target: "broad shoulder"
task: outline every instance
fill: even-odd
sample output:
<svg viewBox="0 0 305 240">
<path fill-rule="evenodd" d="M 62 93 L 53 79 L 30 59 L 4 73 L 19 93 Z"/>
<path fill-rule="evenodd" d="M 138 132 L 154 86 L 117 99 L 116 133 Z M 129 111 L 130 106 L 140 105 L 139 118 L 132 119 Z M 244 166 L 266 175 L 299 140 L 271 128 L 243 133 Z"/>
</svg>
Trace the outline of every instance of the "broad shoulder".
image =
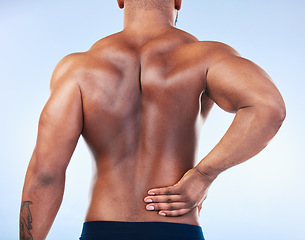
<svg viewBox="0 0 305 240">
<path fill-rule="evenodd" d="M 89 50 L 88 53 L 93 54 L 98 53 L 98 54 L 106 52 L 113 51 L 116 49 L 120 49 L 125 48 L 127 47 L 129 42 L 123 32 L 120 32 L 113 34 L 99 40 L 95 43 L 92 46 Z"/>
<path fill-rule="evenodd" d="M 51 91 L 58 86 L 68 85 L 70 86 L 81 85 L 87 80 L 94 76 L 99 70 L 107 68 L 107 69 L 111 69 L 112 65 L 107 56 L 109 56 L 109 48 L 102 48 L 106 50 L 105 51 L 100 48 L 98 50 L 92 49 L 87 50 L 89 51 L 83 52 L 73 53 L 68 55 L 61 59 L 54 69 L 51 80 L 50 85 Z"/>
<path fill-rule="evenodd" d="M 103 60 L 103 52 L 107 52 L 110 48 L 110 46 L 115 46 L 115 39 L 119 38 L 119 34 L 114 34 L 100 40 L 93 44 L 93 45 L 88 51 L 84 52 L 79 52 L 70 54 L 61 59 L 56 66 L 53 72 L 51 81 L 51 85 L 55 84 L 58 81 L 67 81 L 68 79 L 71 81 L 75 81 L 78 79 L 74 77 L 72 79 L 71 76 L 76 74 L 80 76 L 84 73 L 89 69 L 95 67 L 93 66 L 98 65 L 98 60 Z"/>
<path fill-rule="evenodd" d="M 177 28 L 173 28 L 171 33 L 173 36 L 174 37 L 178 37 L 175 35 L 178 35 L 184 39 L 184 41 L 191 43 L 195 42 L 199 42 L 199 40 L 193 35 L 187 32 Z"/>
<path fill-rule="evenodd" d="M 228 45 L 220 42 L 206 41 L 195 41 L 197 42 L 192 42 L 181 45 L 182 46 L 176 50 L 179 50 L 175 52 L 175 56 L 182 56 L 180 61 L 184 61 L 193 62 L 194 65 L 199 65 L 201 69 L 205 69 L 202 71 L 206 71 L 212 66 L 214 66 L 221 61 L 225 59 L 229 60 L 232 58 L 240 57 L 239 53 L 234 49 Z"/>
<path fill-rule="evenodd" d="M 208 58 L 212 61 L 217 61 L 223 58 L 231 57 L 240 56 L 240 55 L 235 49 L 230 46 L 226 44 L 221 42 L 209 41 L 201 41 L 197 43 L 196 42 L 198 50 L 204 54 L 204 56 Z"/>
<path fill-rule="evenodd" d="M 66 56 L 59 61 L 54 70 L 52 76 L 51 80 L 50 85 L 51 90 L 58 85 L 59 85 L 65 82 L 73 83 L 77 83 L 78 79 L 75 77 L 77 74 L 83 67 L 86 62 L 86 58 L 88 58 L 87 54 L 88 53 L 85 52 L 81 53 L 73 53 Z"/>
</svg>

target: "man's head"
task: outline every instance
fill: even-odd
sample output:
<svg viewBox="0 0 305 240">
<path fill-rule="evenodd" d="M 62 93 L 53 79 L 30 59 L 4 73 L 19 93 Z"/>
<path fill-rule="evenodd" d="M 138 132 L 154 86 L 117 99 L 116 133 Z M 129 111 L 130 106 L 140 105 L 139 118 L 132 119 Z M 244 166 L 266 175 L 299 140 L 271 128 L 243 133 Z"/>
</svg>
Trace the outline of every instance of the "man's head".
<svg viewBox="0 0 305 240">
<path fill-rule="evenodd" d="M 155 8 L 158 9 L 162 9 L 175 8 L 176 10 L 180 10 L 182 0 L 117 0 L 119 6 L 122 10 L 125 6 L 125 4 L 130 6 L 134 8 L 149 9 Z"/>
<path fill-rule="evenodd" d="M 178 17 L 178 12 L 181 8 L 182 0 L 117 0 L 118 4 L 121 9 L 125 8 L 126 9 L 132 9 L 133 11 L 142 10 L 157 10 L 165 12 L 174 12 L 174 14 L 175 18 L 173 19 L 175 24 L 176 25 Z"/>
</svg>

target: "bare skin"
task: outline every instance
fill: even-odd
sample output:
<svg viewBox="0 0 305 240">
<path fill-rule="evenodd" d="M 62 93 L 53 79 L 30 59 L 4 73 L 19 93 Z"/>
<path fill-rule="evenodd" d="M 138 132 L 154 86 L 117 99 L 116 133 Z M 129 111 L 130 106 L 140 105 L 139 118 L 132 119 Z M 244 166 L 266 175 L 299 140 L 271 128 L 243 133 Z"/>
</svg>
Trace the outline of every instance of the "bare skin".
<svg viewBox="0 0 305 240">
<path fill-rule="evenodd" d="M 94 44 L 88 52 L 68 55 L 57 65 L 51 80 L 51 96 L 43 110 L 40 118 L 37 142 L 28 168 L 23 192 L 22 201 L 27 204 L 22 211 L 23 219 L 31 219 L 31 229 L 26 229 L 26 234 L 20 233 L 20 239 L 45 239 L 60 206 L 64 190 L 65 172 L 80 135 L 84 138 L 93 153 L 95 165 L 91 199 L 85 221 L 129 221 L 138 222 L 148 221 L 171 222 L 199 225 L 198 216 L 209 187 L 219 173 L 252 157 L 262 150 L 279 129 L 285 116 L 285 108 L 281 95 L 266 73 L 255 64 L 239 56 L 237 52 L 228 46 L 221 43 L 211 42 L 200 42 L 194 36 L 173 27 L 176 11 L 180 9 L 181 0 L 168 1 L 169 8 L 160 10 L 156 9 L 139 9 L 135 12 L 129 1 L 118 0 L 119 6 L 125 9 L 125 25 L 123 31 L 105 38 Z M 218 145 L 195 167 L 195 161 L 200 129 L 214 103 L 226 111 L 236 113 L 234 121 Z"/>
</svg>

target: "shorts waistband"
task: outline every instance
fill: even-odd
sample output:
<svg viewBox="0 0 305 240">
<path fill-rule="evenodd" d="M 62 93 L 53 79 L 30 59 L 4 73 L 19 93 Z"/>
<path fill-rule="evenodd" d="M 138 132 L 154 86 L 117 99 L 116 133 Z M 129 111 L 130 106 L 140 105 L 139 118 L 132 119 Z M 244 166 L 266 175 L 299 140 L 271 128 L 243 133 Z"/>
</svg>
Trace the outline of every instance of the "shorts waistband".
<svg viewBox="0 0 305 240">
<path fill-rule="evenodd" d="M 89 222 L 85 222 L 83 225 L 82 236 L 80 239 L 90 239 L 95 236 L 105 237 L 101 239 L 108 239 L 107 237 L 114 239 L 128 239 L 127 236 L 131 236 L 130 240 L 131 239 L 142 239 L 149 239 L 149 237 L 156 239 L 172 239 L 168 237 L 172 237 L 174 239 L 185 239 L 204 240 L 202 229 L 200 226 L 185 224 L 178 223 L 160 222 L 130 222 L 108 221 L 93 221 Z M 123 238 L 119 238 L 119 234 L 125 237 Z M 144 235 L 147 238 L 143 238 Z"/>
</svg>

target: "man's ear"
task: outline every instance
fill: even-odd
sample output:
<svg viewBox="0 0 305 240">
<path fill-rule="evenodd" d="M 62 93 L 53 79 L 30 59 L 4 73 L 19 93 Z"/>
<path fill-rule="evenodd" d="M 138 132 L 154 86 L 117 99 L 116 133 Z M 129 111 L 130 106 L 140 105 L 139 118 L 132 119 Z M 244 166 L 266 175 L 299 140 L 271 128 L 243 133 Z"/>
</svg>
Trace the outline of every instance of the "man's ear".
<svg viewBox="0 0 305 240">
<path fill-rule="evenodd" d="M 122 9 L 124 8 L 124 0 L 117 0 L 119 8 Z"/>
<path fill-rule="evenodd" d="M 175 0 L 175 9 L 177 9 L 179 11 L 181 8 L 182 0 Z"/>
</svg>

